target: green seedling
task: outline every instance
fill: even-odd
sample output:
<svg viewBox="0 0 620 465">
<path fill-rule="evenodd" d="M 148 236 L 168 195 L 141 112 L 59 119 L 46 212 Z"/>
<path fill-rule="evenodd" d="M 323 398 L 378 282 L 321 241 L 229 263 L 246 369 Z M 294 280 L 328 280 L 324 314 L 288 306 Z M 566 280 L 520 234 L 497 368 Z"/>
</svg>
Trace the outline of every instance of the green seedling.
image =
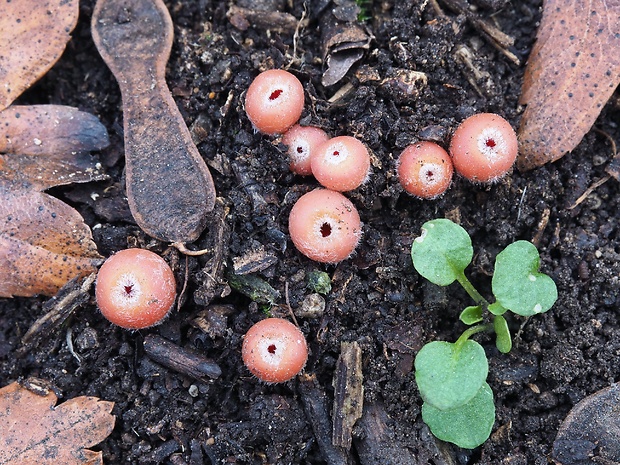
<svg viewBox="0 0 620 465">
<path fill-rule="evenodd" d="M 411 251 L 414 266 L 420 275 L 437 285 L 447 286 L 457 281 L 473 299 L 475 305 L 466 307 L 460 314 L 460 320 L 468 327 L 455 343 L 434 341 L 427 344 L 418 352 L 415 361 L 415 377 L 423 401 L 422 418 L 436 437 L 464 448 L 476 448 L 489 438 L 495 417 L 495 410 L 492 391 L 486 382 L 488 371 L 488 360 L 481 345 L 469 338 L 477 333 L 486 331 L 495 332 L 497 350 L 507 354 L 513 346 L 505 314 L 509 312 L 526 317 L 548 311 L 557 299 L 557 289 L 553 279 L 539 271 L 540 259 L 536 247 L 529 242 L 521 240 L 509 245 L 497 255 L 492 282 L 492 291 L 496 301 L 490 303 L 477 291 L 465 275 L 465 269 L 472 262 L 473 250 L 470 237 L 463 228 L 447 219 L 436 219 L 422 225 L 422 234 L 414 240 Z"/>
</svg>

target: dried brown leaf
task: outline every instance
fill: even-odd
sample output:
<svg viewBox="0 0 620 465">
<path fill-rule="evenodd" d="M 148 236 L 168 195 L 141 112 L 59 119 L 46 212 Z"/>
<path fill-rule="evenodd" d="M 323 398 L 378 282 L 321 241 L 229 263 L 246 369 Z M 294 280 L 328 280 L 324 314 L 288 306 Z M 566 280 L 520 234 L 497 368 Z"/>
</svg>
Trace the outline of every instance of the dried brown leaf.
<svg viewBox="0 0 620 465">
<path fill-rule="evenodd" d="M 25 106 L 13 105 L 0 112 L 0 153 L 9 153 L 27 155 L 44 155 L 57 156 L 69 152 L 99 150 L 109 145 L 109 138 L 106 130 L 97 117 L 89 113 L 80 111 L 76 108 L 60 105 L 33 105 Z"/>
<path fill-rule="evenodd" d="M 44 126 L 41 131 L 51 143 L 40 145 L 60 151 L 49 155 L 0 154 L 0 297 L 27 296 L 38 294 L 53 295 L 73 277 L 87 275 L 95 271 L 102 258 L 98 253 L 89 228 L 76 210 L 61 201 L 42 192 L 49 187 L 103 179 L 104 175 L 98 171 L 99 165 L 87 151 L 101 148 L 101 130 L 105 135 L 105 130 L 101 124 L 94 131 L 97 137 L 79 135 L 85 126 L 92 126 L 92 115 L 66 107 L 58 107 L 51 113 L 62 120 L 67 116 L 61 109 L 66 108 L 75 122 L 58 130 L 62 137 L 55 135 L 45 124 L 55 126 L 55 119 L 33 119 Z M 26 140 L 18 130 L 16 139 Z M 73 151 L 78 148 L 85 151 Z"/>
<path fill-rule="evenodd" d="M 542 19 L 538 32 L 537 41 L 531 53 L 525 74 L 521 100 L 527 107 L 523 115 L 519 132 L 520 152 L 517 164 L 520 170 L 528 170 L 558 159 L 575 148 L 594 123 L 604 105 L 610 97 L 620 81 L 620 0 L 545 0 Z"/>
<path fill-rule="evenodd" d="M 3 427 L 0 431 L 0 464 L 35 464 L 39 465 L 103 464 L 102 453 L 86 449 L 104 440 L 114 428 L 115 417 L 110 413 L 114 404 L 97 398 L 84 396 L 73 398 L 56 407 L 57 397 L 51 390 L 45 395 L 37 395 L 15 383 L 0 389 L 0 423 Z"/>
<path fill-rule="evenodd" d="M 79 8 L 78 0 L 55 1 L 51 0 L 15 0 L 8 2 L 3 2 L 0 17 L 0 85 L 0 110 L 7 107 L 25 90 L 47 72 L 60 57 L 70 39 L 70 33 L 77 23 Z"/>
<path fill-rule="evenodd" d="M 15 185 L 5 186 L 0 180 L 0 297 L 31 296 L 36 294 L 53 295 L 74 276 L 85 276 L 95 271 L 101 262 L 101 257 L 98 253 L 89 228 L 75 209 L 55 198 L 35 190 L 21 188 Z"/>
</svg>

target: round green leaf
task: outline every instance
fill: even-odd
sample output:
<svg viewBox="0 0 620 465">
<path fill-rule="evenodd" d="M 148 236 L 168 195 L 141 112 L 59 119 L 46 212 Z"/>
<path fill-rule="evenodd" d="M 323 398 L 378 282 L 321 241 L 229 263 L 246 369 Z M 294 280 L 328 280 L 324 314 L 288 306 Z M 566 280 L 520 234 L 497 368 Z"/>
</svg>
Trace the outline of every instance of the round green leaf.
<svg viewBox="0 0 620 465">
<path fill-rule="evenodd" d="M 472 325 L 479 322 L 483 320 L 482 313 L 482 306 L 467 306 L 461 313 L 459 318 L 464 324 L 468 325 Z"/>
<path fill-rule="evenodd" d="M 496 334 L 496 346 L 499 351 L 503 353 L 509 353 L 512 347 L 512 342 L 510 333 L 506 319 L 503 316 L 499 315 L 494 318 L 494 330 Z"/>
<path fill-rule="evenodd" d="M 488 362 L 483 348 L 476 341 L 466 340 L 458 352 L 456 344 L 442 341 L 435 341 L 425 345 L 418 353 L 415 360 L 415 376 L 418 387 L 423 400 L 438 409 L 443 410 L 453 409 L 466 403 L 474 397 L 487 377 L 488 371 Z"/>
<path fill-rule="evenodd" d="M 446 286 L 455 281 L 460 274 L 462 274 L 473 258 L 473 249 L 469 235 L 462 227 L 447 219 L 436 219 L 425 223 L 422 227 L 422 234 L 414 240 L 411 249 L 411 254 L 414 266 L 420 275 L 437 285 Z"/>
<path fill-rule="evenodd" d="M 481 445 L 489 438 L 495 419 L 495 410 L 492 392 L 488 384 L 484 383 L 474 398 L 460 407 L 450 410 L 440 410 L 427 403 L 422 405 L 422 419 L 429 427 L 432 433 L 441 440 L 453 443 L 462 448 L 472 449 Z"/>
<path fill-rule="evenodd" d="M 545 312 L 550 309 L 557 299 L 557 289 L 553 280 L 545 274 L 538 272 L 540 260 L 536 247 L 528 241 L 517 241 L 504 249 L 496 258 L 494 274 L 492 280 L 492 288 L 497 301 L 504 307 L 519 315 L 528 316 Z"/>
</svg>

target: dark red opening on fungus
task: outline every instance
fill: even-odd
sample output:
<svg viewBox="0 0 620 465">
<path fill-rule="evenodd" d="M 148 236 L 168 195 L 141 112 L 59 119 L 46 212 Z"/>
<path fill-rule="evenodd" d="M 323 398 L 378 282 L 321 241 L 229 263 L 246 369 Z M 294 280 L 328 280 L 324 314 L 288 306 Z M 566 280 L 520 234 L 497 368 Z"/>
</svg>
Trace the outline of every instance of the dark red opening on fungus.
<svg viewBox="0 0 620 465">
<path fill-rule="evenodd" d="M 328 237 L 331 233 L 332 229 L 330 224 L 328 223 L 323 223 L 320 229 L 322 237 Z"/>
<path fill-rule="evenodd" d="M 272 92 L 269 98 L 271 100 L 276 100 L 281 95 L 283 91 L 280 89 L 279 89 Z"/>
</svg>

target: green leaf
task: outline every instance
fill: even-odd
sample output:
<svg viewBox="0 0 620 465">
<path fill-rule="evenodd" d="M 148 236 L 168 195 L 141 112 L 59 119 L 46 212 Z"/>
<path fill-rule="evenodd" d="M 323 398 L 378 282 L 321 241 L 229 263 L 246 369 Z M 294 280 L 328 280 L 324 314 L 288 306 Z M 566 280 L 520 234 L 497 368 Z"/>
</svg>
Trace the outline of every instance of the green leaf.
<svg viewBox="0 0 620 465">
<path fill-rule="evenodd" d="M 496 258 L 494 274 L 492 280 L 492 288 L 497 301 L 504 307 L 519 315 L 528 316 L 545 312 L 550 309 L 557 299 L 557 289 L 553 280 L 545 274 L 538 272 L 540 260 L 536 247 L 528 241 L 517 241 L 504 249 Z"/>
<path fill-rule="evenodd" d="M 436 219 L 425 223 L 422 227 L 422 235 L 415 239 L 411 248 L 411 254 L 414 266 L 420 275 L 437 285 L 446 286 L 455 281 L 464 271 L 471 261 L 473 256 L 473 249 L 469 235 L 462 227 L 447 219 Z"/>
<path fill-rule="evenodd" d="M 488 306 L 488 309 L 492 314 L 497 315 L 502 315 L 508 310 L 496 301 Z"/>
<path fill-rule="evenodd" d="M 464 309 L 461 313 L 459 318 L 464 324 L 468 325 L 472 325 L 479 322 L 483 320 L 482 315 L 482 306 L 469 306 Z"/>
<path fill-rule="evenodd" d="M 508 327 L 506 319 L 501 315 L 497 315 L 494 320 L 494 328 L 496 335 L 496 346 L 499 351 L 503 353 L 509 353 L 512 347 L 511 335 Z"/>
<path fill-rule="evenodd" d="M 415 360 L 415 376 L 418 387 L 423 400 L 438 409 L 443 410 L 453 409 L 466 403 L 474 397 L 487 377 L 488 371 L 488 362 L 483 348 L 476 341 L 466 340 L 458 352 L 456 344 L 442 341 L 436 341 L 426 344 L 418 353 Z"/>
<path fill-rule="evenodd" d="M 485 382 L 474 398 L 467 403 L 457 408 L 450 410 L 440 410 L 427 403 L 422 405 L 422 419 L 427 424 L 434 435 L 441 440 L 453 443 L 462 448 L 472 449 L 481 445 L 489 438 L 495 419 L 495 409 L 492 390 Z"/>
</svg>

